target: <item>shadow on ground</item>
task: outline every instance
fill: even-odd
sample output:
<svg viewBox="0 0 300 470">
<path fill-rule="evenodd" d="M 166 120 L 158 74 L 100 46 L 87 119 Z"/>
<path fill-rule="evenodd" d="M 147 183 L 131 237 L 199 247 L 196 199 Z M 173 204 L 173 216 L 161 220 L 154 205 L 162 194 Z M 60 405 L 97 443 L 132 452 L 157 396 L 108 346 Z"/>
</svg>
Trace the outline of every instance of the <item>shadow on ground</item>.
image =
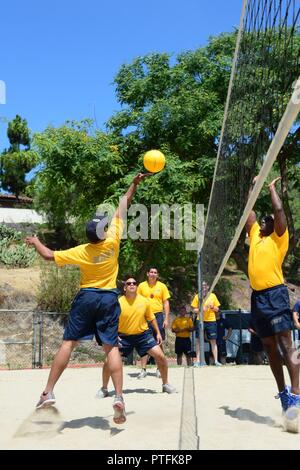
<svg viewBox="0 0 300 470">
<path fill-rule="evenodd" d="M 73 420 L 63 423 L 60 429 L 61 432 L 65 429 L 77 429 L 82 428 L 87 426 L 93 429 L 100 429 L 105 431 L 109 430 L 111 436 L 115 436 L 124 430 L 116 427 L 111 427 L 108 419 L 96 416 L 92 417 L 87 417 Z"/>
<path fill-rule="evenodd" d="M 143 394 L 157 394 L 158 392 L 154 390 L 150 389 L 143 388 L 140 388 L 136 389 L 127 389 L 123 390 L 123 393 L 126 394 L 138 393 Z"/>
<path fill-rule="evenodd" d="M 274 421 L 271 417 L 265 416 L 261 416 L 252 411 L 248 409 L 239 408 L 235 409 L 231 409 L 227 406 L 223 406 L 218 409 L 223 409 L 225 412 L 225 414 L 235 419 L 237 419 L 241 421 L 249 421 L 253 422 L 257 424 L 268 425 L 266 426 L 281 428 L 282 426 Z"/>
</svg>

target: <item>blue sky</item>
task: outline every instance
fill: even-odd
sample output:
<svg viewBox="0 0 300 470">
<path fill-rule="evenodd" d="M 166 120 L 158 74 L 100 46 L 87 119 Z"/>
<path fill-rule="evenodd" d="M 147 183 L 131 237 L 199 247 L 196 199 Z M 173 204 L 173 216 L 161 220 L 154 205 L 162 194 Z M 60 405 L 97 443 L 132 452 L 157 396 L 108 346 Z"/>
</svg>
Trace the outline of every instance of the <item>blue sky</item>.
<svg viewBox="0 0 300 470">
<path fill-rule="evenodd" d="M 154 0 L 150 1 L 136 0 L 86 0 L 85 2 L 76 0 L 29 0 L 25 2 L 18 0 L 11 0 L 1 4 L 0 43 L 0 79 L 6 83 L 6 104 L 0 104 L 0 150 L 7 146 L 6 125 L 2 118 L 12 119 L 17 113 L 27 119 L 31 131 L 40 131 L 50 124 L 58 126 L 68 119 L 79 119 L 96 116 L 98 127 L 103 128 L 105 121 L 120 107 L 115 98 L 113 79 L 122 64 L 131 62 L 134 57 L 153 52 L 165 52 L 176 55 L 182 51 L 195 49 L 206 44 L 208 37 L 226 31 L 231 31 L 238 26 L 243 0 Z"/>
</svg>

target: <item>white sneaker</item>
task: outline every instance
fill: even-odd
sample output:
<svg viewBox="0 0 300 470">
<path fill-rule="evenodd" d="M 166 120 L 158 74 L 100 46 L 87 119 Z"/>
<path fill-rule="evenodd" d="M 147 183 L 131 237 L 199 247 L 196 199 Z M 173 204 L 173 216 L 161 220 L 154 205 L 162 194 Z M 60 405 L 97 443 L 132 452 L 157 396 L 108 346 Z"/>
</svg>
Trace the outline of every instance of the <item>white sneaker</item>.
<svg viewBox="0 0 300 470">
<path fill-rule="evenodd" d="M 146 377 L 147 375 L 147 371 L 146 369 L 142 369 L 142 371 L 138 374 L 137 379 L 142 379 Z"/>
<path fill-rule="evenodd" d="M 45 394 L 44 391 L 40 397 L 40 399 L 36 406 L 36 409 L 39 409 L 51 406 L 55 404 L 55 397 L 52 391 Z"/>
<path fill-rule="evenodd" d="M 218 367 L 222 366 L 223 365 L 219 362 L 217 361 L 213 364 Z"/>
<path fill-rule="evenodd" d="M 103 387 L 101 387 L 96 394 L 95 398 L 100 399 L 104 398 L 109 396 L 108 389 L 107 389 Z"/>
<path fill-rule="evenodd" d="M 161 378 L 161 375 L 159 369 L 157 369 L 156 372 L 156 376 L 157 378 Z"/>
<path fill-rule="evenodd" d="M 125 406 L 123 398 L 121 395 L 115 395 L 114 401 L 113 404 L 114 414 L 113 421 L 117 424 L 122 424 L 126 421 Z"/>
<path fill-rule="evenodd" d="M 177 393 L 177 390 L 171 385 L 167 383 L 162 386 L 162 392 L 169 393 L 167 394 Z"/>
</svg>

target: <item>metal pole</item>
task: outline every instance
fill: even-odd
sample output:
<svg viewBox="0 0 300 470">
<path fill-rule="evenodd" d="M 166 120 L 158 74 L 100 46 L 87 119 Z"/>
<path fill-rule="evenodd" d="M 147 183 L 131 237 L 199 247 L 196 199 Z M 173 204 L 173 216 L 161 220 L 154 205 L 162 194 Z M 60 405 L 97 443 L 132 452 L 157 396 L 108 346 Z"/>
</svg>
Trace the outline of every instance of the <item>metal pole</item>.
<svg viewBox="0 0 300 470">
<path fill-rule="evenodd" d="M 240 364 L 244 363 L 243 362 L 243 349 L 242 332 L 242 316 L 241 309 L 239 309 L 239 336 L 240 340 L 239 355 Z"/>
<path fill-rule="evenodd" d="M 202 272 L 202 252 L 200 251 L 198 255 L 198 295 L 199 303 L 198 307 L 199 311 L 199 322 L 198 326 L 199 330 L 199 341 L 200 361 L 200 366 L 206 366 L 204 346 L 204 334 L 203 311 L 203 288 L 202 283 L 203 285 Z"/>
<path fill-rule="evenodd" d="M 40 314 L 39 321 L 39 357 L 38 366 L 41 368 L 43 364 L 43 314 Z"/>
<path fill-rule="evenodd" d="M 36 366 L 36 358 L 37 334 L 37 326 L 36 328 L 37 322 L 37 318 L 36 314 L 33 314 L 33 347 L 32 364 L 32 365 L 33 370 Z"/>
</svg>

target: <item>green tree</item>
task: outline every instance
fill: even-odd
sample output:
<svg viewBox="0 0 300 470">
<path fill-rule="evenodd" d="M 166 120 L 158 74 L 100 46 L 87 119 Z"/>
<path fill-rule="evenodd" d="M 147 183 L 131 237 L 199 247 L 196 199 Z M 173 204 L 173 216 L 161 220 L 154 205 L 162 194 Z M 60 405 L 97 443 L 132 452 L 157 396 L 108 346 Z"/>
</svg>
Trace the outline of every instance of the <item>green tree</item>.
<svg viewBox="0 0 300 470">
<path fill-rule="evenodd" d="M 27 185 L 26 179 L 26 174 L 30 172 L 35 166 L 37 161 L 37 157 L 36 153 L 30 150 L 30 134 L 26 120 L 21 118 L 18 114 L 15 119 L 9 122 L 8 127 L 7 134 L 10 143 L 10 147 L 4 150 L 0 156 L 0 182 L 1 188 L 13 193 L 18 197 L 19 195 L 24 193 Z M 20 147 L 26 147 L 23 149 Z"/>
</svg>

